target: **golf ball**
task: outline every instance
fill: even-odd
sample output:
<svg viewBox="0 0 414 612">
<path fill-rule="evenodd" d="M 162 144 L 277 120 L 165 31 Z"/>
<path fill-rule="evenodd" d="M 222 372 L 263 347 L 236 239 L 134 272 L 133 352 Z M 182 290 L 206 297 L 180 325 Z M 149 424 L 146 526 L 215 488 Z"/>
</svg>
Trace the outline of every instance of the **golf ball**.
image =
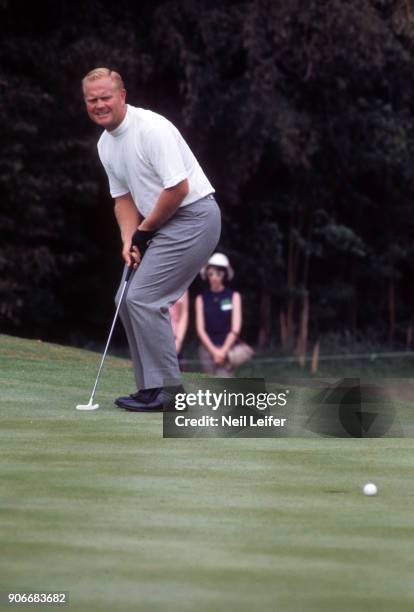
<svg viewBox="0 0 414 612">
<path fill-rule="evenodd" d="M 366 483 L 363 487 L 363 491 L 364 495 L 369 496 L 375 496 L 377 493 L 377 486 L 373 483 Z"/>
</svg>

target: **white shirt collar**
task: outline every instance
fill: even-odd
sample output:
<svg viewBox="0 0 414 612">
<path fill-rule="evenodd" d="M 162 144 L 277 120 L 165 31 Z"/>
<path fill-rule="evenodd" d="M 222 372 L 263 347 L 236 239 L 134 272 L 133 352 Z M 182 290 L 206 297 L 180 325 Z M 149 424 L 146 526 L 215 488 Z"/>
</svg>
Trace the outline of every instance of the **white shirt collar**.
<svg viewBox="0 0 414 612">
<path fill-rule="evenodd" d="M 120 136 L 126 132 L 130 123 L 130 116 L 129 105 L 126 105 L 126 113 L 124 118 L 118 127 L 113 130 L 107 132 L 112 136 L 116 138 Z"/>
</svg>

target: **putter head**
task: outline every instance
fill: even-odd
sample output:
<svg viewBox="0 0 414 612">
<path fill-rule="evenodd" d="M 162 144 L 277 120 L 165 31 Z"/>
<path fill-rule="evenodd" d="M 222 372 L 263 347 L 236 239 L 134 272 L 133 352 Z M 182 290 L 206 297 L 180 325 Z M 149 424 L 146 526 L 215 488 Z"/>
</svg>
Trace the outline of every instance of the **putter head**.
<svg viewBox="0 0 414 612">
<path fill-rule="evenodd" d="M 92 404 L 90 400 L 89 404 L 83 405 L 80 404 L 76 406 L 76 409 L 80 411 L 90 411 L 95 410 L 99 408 L 99 404 Z"/>
</svg>

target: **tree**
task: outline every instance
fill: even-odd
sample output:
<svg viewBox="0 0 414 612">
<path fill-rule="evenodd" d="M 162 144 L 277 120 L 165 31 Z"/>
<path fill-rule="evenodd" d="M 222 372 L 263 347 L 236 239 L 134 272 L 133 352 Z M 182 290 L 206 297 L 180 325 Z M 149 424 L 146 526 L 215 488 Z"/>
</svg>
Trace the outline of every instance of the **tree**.
<svg viewBox="0 0 414 612">
<path fill-rule="evenodd" d="M 131 103 L 147 106 L 173 120 L 187 138 L 217 190 L 224 218 L 222 244 L 237 265 L 240 289 L 252 299 L 245 300 L 247 320 L 261 345 L 279 330 L 281 341 L 303 353 L 308 333 L 316 339 L 320 332 L 344 328 L 367 329 L 373 320 L 393 342 L 411 319 L 413 296 L 405 288 L 412 271 L 414 125 L 411 116 L 414 26 L 408 2 L 384 0 L 311 0 L 307 3 L 261 0 L 221 2 L 197 0 L 146 2 L 89 0 L 80 7 L 66 2 L 43 2 L 29 15 L 20 2 L 0 4 L 3 32 L 0 47 L 1 126 L 5 143 L 0 155 L 0 187 L 2 198 L 2 240 L 0 248 L 0 318 L 4 328 L 29 333 L 49 331 L 52 323 L 83 328 L 88 335 L 98 330 L 112 307 L 112 293 L 120 269 L 119 250 L 105 177 L 95 154 L 96 130 L 84 115 L 78 81 L 92 66 L 109 64 L 125 75 Z M 106 278 L 105 309 L 86 314 L 78 306 L 101 285 Z"/>
</svg>

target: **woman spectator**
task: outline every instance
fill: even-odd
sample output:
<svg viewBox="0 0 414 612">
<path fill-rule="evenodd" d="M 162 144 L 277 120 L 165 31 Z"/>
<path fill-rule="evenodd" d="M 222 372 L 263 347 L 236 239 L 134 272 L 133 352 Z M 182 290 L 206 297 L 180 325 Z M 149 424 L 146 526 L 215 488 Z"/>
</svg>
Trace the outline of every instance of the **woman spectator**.
<svg viewBox="0 0 414 612">
<path fill-rule="evenodd" d="M 228 352 L 238 339 L 242 324 L 241 295 L 237 292 L 225 286 L 233 278 L 234 273 L 227 256 L 221 253 L 215 253 L 210 258 L 206 266 L 200 272 L 202 278 L 208 280 L 210 288 L 197 297 L 195 302 L 196 316 L 196 330 L 201 343 L 199 347 L 199 355 L 203 372 L 223 377 L 231 377 L 233 370 L 227 359 Z"/>
</svg>

